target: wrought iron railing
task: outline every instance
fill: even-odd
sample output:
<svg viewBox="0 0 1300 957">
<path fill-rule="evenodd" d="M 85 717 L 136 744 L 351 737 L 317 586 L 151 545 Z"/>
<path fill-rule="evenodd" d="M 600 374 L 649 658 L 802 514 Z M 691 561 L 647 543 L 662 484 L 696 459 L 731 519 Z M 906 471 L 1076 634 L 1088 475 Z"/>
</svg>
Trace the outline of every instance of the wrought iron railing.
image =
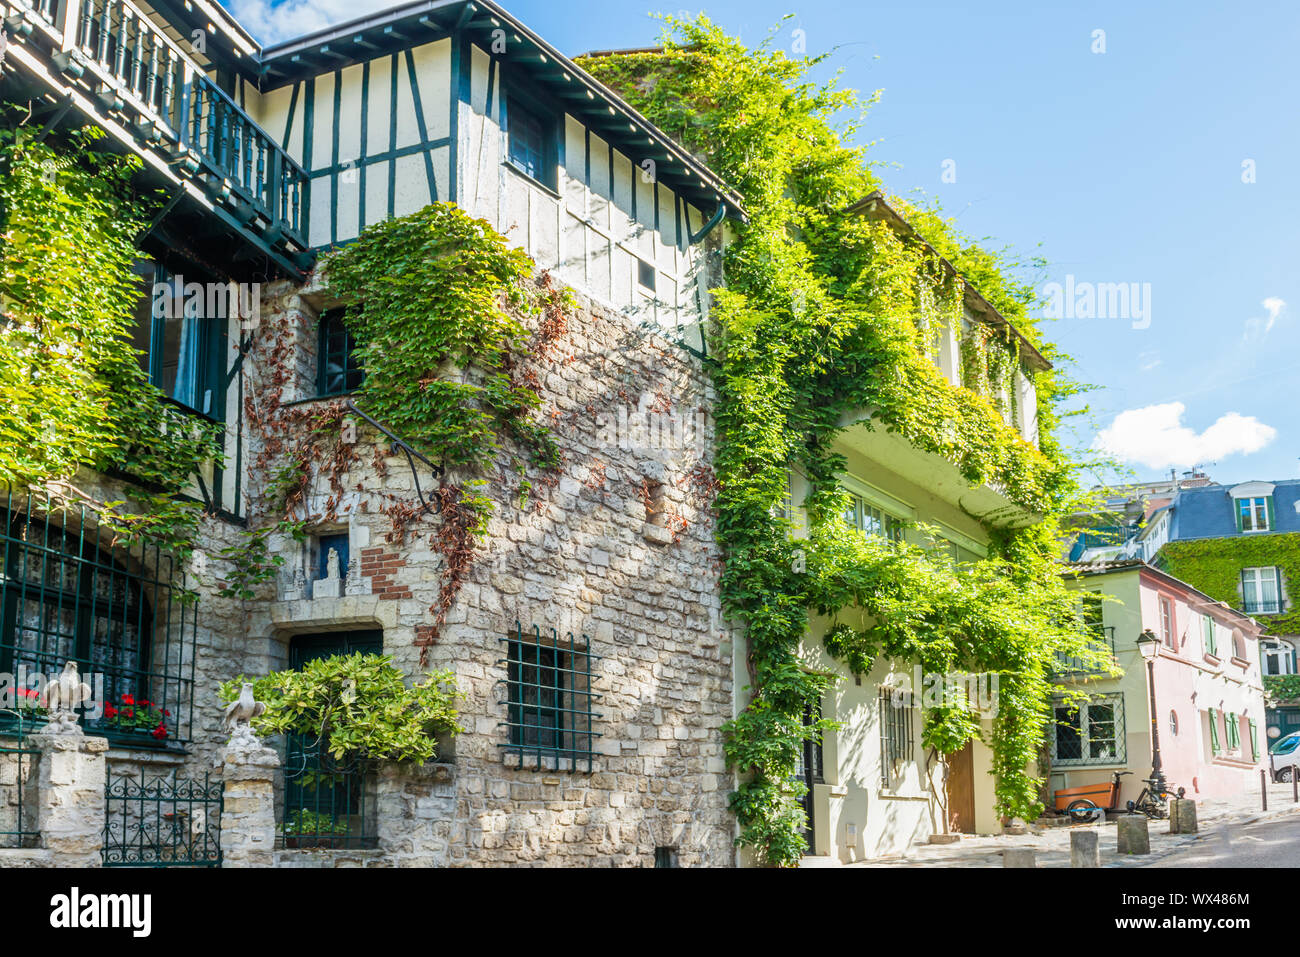
<svg viewBox="0 0 1300 957">
<path fill-rule="evenodd" d="M 106 818 L 101 861 L 105 867 L 135 866 L 146 867 L 189 866 L 214 867 L 221 864 L 220 824 L 223 801 L 222 783 L 210 781 L 206 773 L 202 780 L 162 777 L 151 781 L 124 775 L 114 776 L 110 765 L 105 786 Z"/>
<path fill-rule="evenodd" d="M 1057 652 L 1056 663 L 1053 669 L 1053 676 L 1058 677 L 1100 674 L 1106 670 L 1100 665 L 1086 660 L 1078 656 L 1070 656 Z M 1115 628 L 1111 625 L 1097 630 L 1092 639 L 1098 650 L 1107 653 L 1112 660 L 1115 654 L 1114 637 Z"/>
<path fill-rule="evenodd" d="M 1273 600 L 1244 600 L 1242 607 L 1243 611 L 1249 615 L 1263 614 L 1261 615 L 1279 614 L 1281 611 L 1281 602 L 1275 599 Z"/>
<path fill-rule="evenodd" d="M 39 836 L 35 820 L 36 812 L 34 792 L 40 752 L 27 746 L 26 735 L 31 726 L 31 719 L 18 711 L 6 711 L 2 713 L 10 719 L 10 727 L 0 734 L 0 848 L 28 848 L 38 846 Z"/>
<path fill-rule="evenodd" d="M 588 636 L 576 639 L 571 631 L 562 639 L 554 628 L 547 637 L 534 624 L 531 635 L 526 635 L 517 621 L 513 633 L 501 639 L 507 646 L 507 657 L 497 663 L 506 666 L 507 720 L 498 725 L 506 729 L 506 741 L 497 745 L 521 767 L 529 765 L 539 768 L 592 772 L 595 739 L 602 736 L 592 728 L 595 719 L 603 716 L 592 711 L 593 702 L 603 697 L 593 690 L 592 660 L 600 657 L 592 655 Z"/>
<path fill-rule="evenodd" d="M 210 78 L 184 48 L 165 33 L 155 21 L 129 0 L 6 0 L 10 6 L 29 10 L 56 31 L 67 29 L 70 52 L 53 47 L 50 53 L 63 75 L 86 86 L 109 115 L 126 118 L 136 140 L 165 154 L 179 175 L 191 179 L 217 203 L 232 201 L 234 216 L 243 223 L 256 224 L 263 239 L 273 246 L 286 239 L 305 249 L 307 244 L 308 174 Z"/>
<path fill-rule="evenodd" d="M 120 744 L 155 746 L 182 745 L 190 740 L 193 697 L 196 604 L 184 587 L 184 577 L 161 547 L 142 544 L 123 546 L 97 523 L 91 506 L 58 501 L 49 495 L 0 484 L 0 670 L 26 689 L 40 688 L 40 676 L 55 676 L 72 660 L 93 693 L 82 720 L 87 730 Z M 0 728 L 13 725 L 13 719 L 0 712 Z"/>
<path fill-rule="evenodd" d="M 375 778 L 365 761 L 358 759 L 339 760 L 332 757 L 319 739 L 291 733 L 287 738 L 284 768 L 283 800 L 278 829 L 277 845 L 287 848 L 311 848 L 350 849 L 377 847 L 375 815 Z"/>
</svg>

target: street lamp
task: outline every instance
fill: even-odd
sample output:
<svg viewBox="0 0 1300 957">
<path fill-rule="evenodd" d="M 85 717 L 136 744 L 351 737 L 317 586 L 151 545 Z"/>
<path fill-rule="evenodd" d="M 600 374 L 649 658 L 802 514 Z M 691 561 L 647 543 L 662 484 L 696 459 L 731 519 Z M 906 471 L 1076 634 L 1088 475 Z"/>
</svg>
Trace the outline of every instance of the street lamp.
<svg viewBox="0 0 1300 957">
<path fill-rule="evenodd" d="M 1155 691 L 1154 664 L 1159 654 L 1160 642 L 1156 635 L 1149 628 L 1142 631 L 1137 640 L 1138 650 L 1146 661 L 1148 677 L 1149 697 L 1149 710 L 1151 729 L 1152 767 L 1151 777 L 1154 783 L 1153 791 L 1163 794 L 1165 787 L 1165 780 L 1162 769 L 1158 730 L 1158 714 L 1156 710 Z"/>
</svg>

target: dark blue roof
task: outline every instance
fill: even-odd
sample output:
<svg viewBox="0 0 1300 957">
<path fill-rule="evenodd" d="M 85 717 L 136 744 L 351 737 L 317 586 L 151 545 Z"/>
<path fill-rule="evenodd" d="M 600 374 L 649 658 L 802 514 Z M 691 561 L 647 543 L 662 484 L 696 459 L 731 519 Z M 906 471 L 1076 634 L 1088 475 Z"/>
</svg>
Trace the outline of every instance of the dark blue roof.
<svg viewBox="0 0 1300 957">
<path fill-rule="evenodd" d="M 1179 490 L 1169 507 L 1171 511 L 1170 541 L 1234 536 L 1238 535 L 1233 502 L 1229 491 L 1236 485 L 1210 485 Z M 1300 532 L 1300 514 L 1295 506 L 1300 500 L 1300 479 L 1274 481 L 1274 515 L 1276 532 Z"/>
</svg>

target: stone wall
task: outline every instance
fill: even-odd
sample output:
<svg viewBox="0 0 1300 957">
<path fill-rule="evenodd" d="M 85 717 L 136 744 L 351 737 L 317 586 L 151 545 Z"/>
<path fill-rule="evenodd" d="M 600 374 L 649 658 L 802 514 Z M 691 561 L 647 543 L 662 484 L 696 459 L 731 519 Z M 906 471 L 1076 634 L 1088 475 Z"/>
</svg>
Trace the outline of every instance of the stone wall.
<svg viewBox="0 0 1300 957">
<path fill-rule="evenodd" d="M 201 663 L 211 680 L 283 666 L 292 636 L 343 629 L 383 628 L 385 649 L 407 673 L 450 667 L 462 693 L 463 735 L 433 769 L 381 769 L 377 783 L 379 848 L 395 864 L 651 864 L 656 846 L 676 847 L 682 865 L 731 865 L 733 826 L 725 801 L 732 784 L 724 765 L 719 727 L 731 716 L 730 646 L 720 620 L 717 592 L 718 555 L 710 511 L 713 395 L 700 362 L 670 343 L 634 328 L 619 314 L 582 299 L 562 338 L 532 361 L 544 402 L 542 413 L 562 449 L 563 465 L 556 474 L 530 473 L 527 494 L 502 456 L 500 471 L 482 476 L 496 508 L 480 556 L 436 637 L 432 610 L 442 581 L 443 559 L 435 544 L 439 519 L 422 517 L 402 540 L 382 508 L 415 498 L 410 469 L 383 436 L 361 422 L 342 491 L 324 475 L 315 478 L 298 516 L 317 532 L 345 532 L 358 567 L 336 597 L 306 597 L 293 580 L 315 575 L 311 548 L 286 539 L 273 544 L 288 560 L 274 596 L 237 610 L 244 630 L 221 661 Z M 594 663 L 596 753 L 592 773 L 517 767 L 501 746 L 506 742 L 505 639 L 517 623 L 589 636 Z M 315 392 L 315 315 L 329 305 L 320 286 L 269 286 L 262 312 L 264 347 L 251 353 L 246 371 L 252 391 L 274 389 L 281 402 L 307 398 Z M 200 624 L 214 634 L 236 620 L 231 607 L 205 601 Z M 271 438 L 250 426 L 248 462 L 255 462 Z M 266 477 L 253 475 L 246 484 L 255 493 Z"/>
</svg>

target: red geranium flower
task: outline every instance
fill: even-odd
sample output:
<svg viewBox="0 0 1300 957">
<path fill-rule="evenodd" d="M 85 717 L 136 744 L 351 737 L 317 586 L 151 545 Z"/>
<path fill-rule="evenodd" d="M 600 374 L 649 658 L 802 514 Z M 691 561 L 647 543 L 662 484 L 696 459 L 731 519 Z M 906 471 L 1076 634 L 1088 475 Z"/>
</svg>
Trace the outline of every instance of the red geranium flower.
<svg viewBox="0 0 1300 957">
<path fill-rule="evenodd" d="M 117 717 L 118 711 L 112 704 L 106 704 L 104 710 L 104 715 L 108 718 Z"/>
<path fill-rule="evenodd" d="M 134 696 L 129 694 L 124 694 L 121 699 L 121 703 L 128 705 L 134 705 L 135 701 Z"/>
<path fill-rule="evenodd" d="M 149 708 L 147 707 L 152 707 L 152 703 L 147 700 L 143 700 L 137 703 L 142 707 Z"/>
<path fill-rule="evenodd" d="M 131 709 L 127 709 L 122 712 L 123 717 L 130 719 L 134 718 L 134 711 Z"/>
</svg>

